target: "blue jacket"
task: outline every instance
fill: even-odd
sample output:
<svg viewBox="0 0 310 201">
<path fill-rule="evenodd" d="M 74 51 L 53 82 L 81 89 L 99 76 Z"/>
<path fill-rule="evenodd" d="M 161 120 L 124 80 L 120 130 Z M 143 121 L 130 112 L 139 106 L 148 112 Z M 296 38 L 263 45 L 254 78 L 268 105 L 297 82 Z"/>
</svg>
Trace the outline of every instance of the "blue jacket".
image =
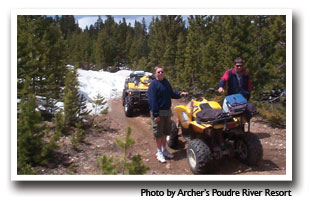
<svg viewBox="0 0 310 201">
<path fill-rule="evenodd" d="M 180 92 L 174 91 L 173 91 L 169 81 L 165 78 L 161 81 L 154 79 L 149 86 L 148 91 L 148 98 L 149 108 L 153 114 L 154 118 L 159 116 L 159 110 L 169 110 L 171 107 L 171 98 L 177 99 L 181 98 Z"/>
<path fill-rule="evenodd" d="M 224 87 L 226 84 L 227 94 L 228 95 L 240 93 L 246 98 L 249 99 L 250 97 L 251 88 L 252 88 L 250 79 L 248 73 L 244 70 L 240 80 L 241 82 L 241 87 L 239 84 L 238 79 L 236 74 L 236 70 L 233 68 L 228 70 L 227 70 L 222 77 L 219 83 L 218 87 Z"/>
</svg>

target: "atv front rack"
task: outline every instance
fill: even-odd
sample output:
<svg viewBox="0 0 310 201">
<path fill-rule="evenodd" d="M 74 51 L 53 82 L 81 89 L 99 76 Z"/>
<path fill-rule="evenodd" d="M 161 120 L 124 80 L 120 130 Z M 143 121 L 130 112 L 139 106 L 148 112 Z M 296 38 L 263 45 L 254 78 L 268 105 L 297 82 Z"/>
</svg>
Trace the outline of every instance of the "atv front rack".
<svg viewBox="0 0 310 201">
<path fill-rule="evenodd" d="M 227 113 L 222 113 L 223 115 L 223 117 L 217 118 L 213 120 L 204 121 L 196 119 L 196 122 L 200 124 L 212 124 L 212 125 L 226 122 L 230 120 L 232 121 L 234 117 L 238 117 L 242 115 L 238 115 L 232 116 Z"/>
<path fill-rule="evenodd" d="M 242 122 L 243 118 L 241 117 L 247 117 L 244 111 L 243 113 L 242 113 L 235 115 L 229 115 L 229 113 L 222 113 L 223 117 L 218 118 L 213 120 L 205 121 L 201 121 L 197 119 L 196 120 L 197 123 L 201 125 L 202 124 L 209 124 L 213 126 L 221 124 L 225 125 L 223 127 L 223 131 L 232 130 L 226 126 L 228 125 L 226 124 L 231 123 L 237 123 L 237 122 L 233 120 L 236 118 L 240 118 L 241 122 L 240 121 L 240 125 L 244 124 Z M 254 112 L 250 114 L 252 115 L 251 116 L 258 114 L 258 112 Z M 249 124 L 248 125 L 248 131 L 250 131 L 250 124 Z M 249 121 L 250 118 L 246 118 L 248 119 L 247 122 L 249 123 Z"/>
</svg>

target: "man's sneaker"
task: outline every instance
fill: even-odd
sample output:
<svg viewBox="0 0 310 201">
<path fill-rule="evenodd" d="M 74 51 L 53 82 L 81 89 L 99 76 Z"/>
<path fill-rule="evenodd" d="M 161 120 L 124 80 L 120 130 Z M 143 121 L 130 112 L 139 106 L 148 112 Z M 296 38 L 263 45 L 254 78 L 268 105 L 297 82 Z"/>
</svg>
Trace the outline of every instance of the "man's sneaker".
<svg viewBox="0 0 310 201">
<path fill-rule="evenodd" d="M 170 159 L 174 158 L 174 155 L 170 153 L 169 152 L 167 149 L 164 149 L 163 154 L 164 156 Z"/>
<path fill-rule="evenodd" d="M 156 154 L 156 158 L 159 162 L 163 163 L 167 162 L 166 161 L 162 152 L 157 152 Z"/>
</svg>

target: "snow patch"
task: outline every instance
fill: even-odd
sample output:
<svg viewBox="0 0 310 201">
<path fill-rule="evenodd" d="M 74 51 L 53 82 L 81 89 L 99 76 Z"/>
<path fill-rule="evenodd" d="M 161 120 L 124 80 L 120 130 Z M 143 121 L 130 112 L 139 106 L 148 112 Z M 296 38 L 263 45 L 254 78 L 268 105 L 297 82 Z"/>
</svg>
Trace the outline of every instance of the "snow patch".
<svg viewBox="0 0 310 201">
<path fill-rule="evenodd" d="M 98 71 L 84 70 L 78 69 L 79 93 L 83 95 L 86 99 L 87 109 L 91 111 L 90 115 L 94 113 L 91 101 L 93 101 L 95 97 L 99 94 L 108 102 L 105 106 L 110 108 L 109 105 L 110 100 L 121 97 L 123 90 L 125 82 L 125 78 L 130 75 L 132 71 L 128 70 L 121 70 L 114 73 L 103 71 L 104 70 Z M 42 110 L 42 111 L 46 110 L 45 106 L 45 98 L 40 96 L 35 96 L 38 102 L 38 106 L 37 111 Z M 56 112 L 64 108 L 64 102 L 57 102 L 56 105 L 57 109 Z M 68 65 L 67 68 L 74 69 L 74 66 Z M 17 99 L 17 103 L 20 103 L 20 99 Z"/>
<path fill-rule="evenodd" d="M 117 72 L 113 73 L 107 72 L 102 70 L 98 71 L 84 70 L 78 69 L 79 92 L 79 93 L 84 95 L 87 100 L 87 109 L 92 111 L 92 105 L 90 102 L 99 94 L 105 98 L 105 100 L 109 102 L 112 98 L 113 99 L 121 97 L 125 82 L 125 77 L 129 76 L 132 71 L 128 70 L 121 70 Z"/>
</svg>

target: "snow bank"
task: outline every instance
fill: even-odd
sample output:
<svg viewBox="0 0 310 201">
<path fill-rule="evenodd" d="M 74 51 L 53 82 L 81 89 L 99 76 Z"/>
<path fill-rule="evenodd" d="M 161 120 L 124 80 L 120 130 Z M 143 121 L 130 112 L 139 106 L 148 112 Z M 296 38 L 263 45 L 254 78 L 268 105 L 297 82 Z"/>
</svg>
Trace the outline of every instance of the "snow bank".
<svg viewBox="0 0 310 201">
<path fill-rule="evenodd" d="M 124 86 L 125 78 L 133 71 L 127 70 L 122 70 L 115 73 L 112 73 L 104 71 L 93 71 L 89 70 L 89 71 L 79 69 L 78 72 L 79 89 L 79 93 L 84 95 L 87 100 L 87 106 L 88 110 L 92 110 L 92 104 L 89 102 L 92 100 L 99 94 L 104 97 L 107 102 L 112 99 L 121 97 Z"/>
<path fill-rule="evenodd" d="M 129 76 L 132 71 L 128 70 L 121 70 L 115 73 L 112 73 L 104 71 L 93 71 L 89 70 L 89 71 L 78 69 L 79 93 L 84 95 L 87 100 L 87 109 L 92 111 L 91 114 L 94 113 L 91 101 L 99 94 L 103 97 L 108 101 L 107 108 L 110 100 L 121 97 L 123 90 L 125 82 L 125 77 Z M 40 96 L 36 96 L 38 103 L 38 110 L 44 110 L 47 109 L 43 106 L 45 102 L 45 98 Z M 58 108 L 57 112 L 65 107 L 63 102 L 57 102 L 56 105 Z M 73 70 L 74 66 L 69 65 L 67 67 Z M 17 103 L 19 103 L 21 99 L 17 99 Z"/>
</svg>

